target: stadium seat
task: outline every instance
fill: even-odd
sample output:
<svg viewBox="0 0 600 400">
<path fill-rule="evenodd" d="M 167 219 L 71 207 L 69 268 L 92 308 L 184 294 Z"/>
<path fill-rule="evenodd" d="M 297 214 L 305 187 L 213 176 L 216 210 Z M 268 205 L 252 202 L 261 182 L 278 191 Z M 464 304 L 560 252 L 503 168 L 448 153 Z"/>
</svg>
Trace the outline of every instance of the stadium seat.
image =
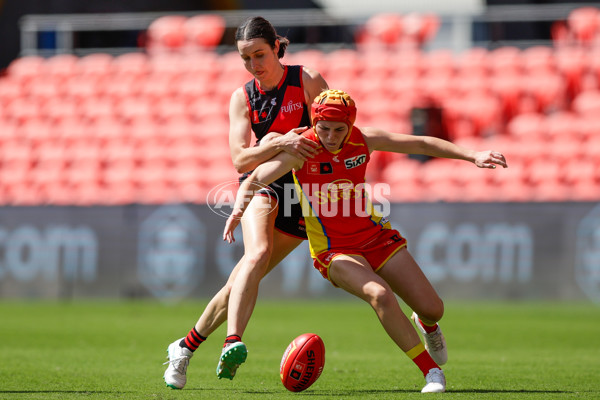
<svg viewBox="0 0 600 400">
<path fill-rule="evenodd" d="M 494 75 L 502 74 L 504 75 L 512 73 L 520 74 L 522 69 L 521 56 L 521 51 L 519 48 L 511 46 L 501 46 L 489 52 L 488 56 L 490 69 Z"/>
<path fill-rule="evenodd" d="M 583 134 L 581 133 L 579 119 L 575 113 L 568 111 L 558 111 L 547 116 L 546 131 L 546 136 L 551 140 L 558 140 L 562 138 L 575 142 L 579 142 L 583 140 Z"/>
<path fill-rule="evenodd" d="M 60 81 L 72 77 L 78 73 L 78 57 L 72 54 L 57 54 L 46 59 L 43 65 L 43 74 L 51 77 Z"/>
<path fill-rule="evenodd" d="M 600 114 L 600 91 L 587 91 L 581 93 L 573 100 L 572 105 L 574 111 L 583 117 L 592 116 L 596 116 Z"/>
<path fill-rule="evenodd" d="M 54 99 L 43 104 L 40 110 L 41 116 L 51 123 L 54 124 L 58 124 L 64 119 L 79 115 L 79 102 L 73 99 L 57 98 L 59 99 Z"/>
<path fill-rule="evenodd" d="M 148 26 L 147 33 L 147 41 L 146 46 L 150 54 L 180 50 L 186 42 L 186 33 L 184 27 L 187 17 L 179 15 L 161 16 L 155 20 Z"/>
<path fill-rule="evenodd" d="M 583 81 L 587 71 L 589 62 L 588 56 L 588 52 L 579 47 L 562 47 L 554 50 L 554 55 L 556 62 L 556 66 L 565 81 L 569 101 L 570 101 L 585 88 L 589 87 L 588 83 Z"/>
<path fill-rule="evenodd" d="M 534 140 L 541 140 L 547 131 L 546 126 L 547 121 L 544 115 L 536 113 L 526 113 L 518 115 L 508 122 L 507 129 L 508 134 L 515 139 Z"/>
<path fill-rule="evenodd" d="M 93 77 L 104 77 L 112 73 L 113 69 L 113 56 L 103 53 L 93 53 L 79 58 L 77 64 L 77 69 L 78 75 L 88 78 Z"/>
<path fill-rule="evenodd" d="M 114 57 L 112 61 L 113 76 L 127 75 L 139 77 L 147 75 L 150 71 L 150 65 L 148 56 L 144 53 L 137 53 L 127 53 Z"/>
<path fill-rule="evenodd" d="M 398 44 L 403 32 L 402 23 L 402 17 L 400 14 L 392 13 L 384 13 L 380 14 L 377 14 L 369 18 L 366 22 L 356 38 L 356 42 L 360 45 L 371 46 L 379 44 L 388 46 Z"/>
<path fill-rule="evenodd" d="M 172 78 L 177 78 L 186 73 L 186 65 L 192 61 L 186 56 L 176 53 L 165 53 L 163 54 L 156 54 L 149 58 L 149 73 L 155 77 L 162 76 Z"/>
<path fill-rule="evenodd" d="M 81 118 L 89 123 L 95 123 L 104 119 L 111 118 L 116 115 L 116 107 L 112 98 L 104 98 L 92 97 L 82 101 L 79 105 L 79 110 Z"/>
<path fill-rule="evenodd" d="M 176 80 L 172 75 L 154 73 L 139 81 L 139 96 L 144 97 L 154 102 L 163 99 L 169 99 L 174 97 L 177 86 L 176 85 Z"/>
<path fill-rule="evenodd" d="M 139 76 L 131 74 L 114 74 L 101 82 L 101 84 L 97 86 L 98 92 L 98 97 L 108 98 L 112 101 L 117 101 L 126 98 L 132 98 L 138 96 L 141 88 L 142 82 L 144 82 L 143 78 Z"/>
<path fill-rule="evenodd" d="M 187 19 L 183 24 L 183 30 L 185 37 L 186 43 L 191 50 L 212 50 L 220 44 L 225 31 L 226 26 L 224 18 L 217 14 L 202 14 L 187 18 Z"/>
<path fill-rule="evenodd" d="M 466 77 L 472 74 L 476 76 L 482 76 L 486 77 L 490 72 L 489 65 L 489 52 L 487 49 L 480 47 L 474 47 L 464 51 L 457 56 L 456 63 L 457 72 L 463 76 Z"/>
<path fill-rule="evenodd" d="M 11 61 L 6 70 L 8 76 L 22 83 L 27 81 L 33 77 L 41 76 L 44 64 L 44 58 L 39 56 L 26 56 L 24 57 L 16 58 L 15 60 Z"/>
<path fill-rule="evenodd" d="M 559 75 L 555 73 L 546 73 L 538 72 L 526 76 L 523 80 L 525 87 L 525 94 L 529 94 L 535 102 L 535 111 L 545 113 L 555 112 L 559 110 L 565 109 L 567 101 L 567 90 L 564 79 Z"/>
<path fill-rule="evenodd" d="M 9 102 L 15 99 L 25 95 L 23 88 L 18 80 L 7 77 L 0 77 L 0 108 L 6 107 Z"/>
<path fill-rule="evenodd" d="M 42 75 L 34 76 L 30 78 L 24 87 L 24 93 L 28 96 L 35 99 L 43 101 L 47 101 L 49 99 L 53 99 L 59 97 L 60 87 L 60 82 L 56 79 L 50 76 Z"/>
<path fill-rule="evenodd" d="M 40 107 L 41 109 L 41 102 L 37 99 L 28 99 L 24 97 L 14 98 L 11 102 L 10 101 L 4 110 L 4 117 L 6 121 L 19 125 L 20 125 L 29 120 L 33 119 L 37 119 L 41 117 Z"/>
<path fill-rule="evenodd" d="M 520 56 L 523 72 L 534 75 L 540 73 L 553 73 L 556 69 L 554 54 L 555 50 L 547 46 L 531 46 L 521 51 Z"/>
<path fill-rule="evenodd" d="M 579 7 L 570 12 L 567 18 L 567 23 L 568 27 L 573 33 L 577 41 L 582 44 L 590 44 L 596 36 L 600 27 L 600 13 L 598 9 L 594 7 Z"/>
<path fill-rule="evenodd" d="M 149 99 L 141 97 L 125 97 L 115 105 L 115 111 L 122 121 L 128 123 L 137 118 L 150 118 L 154 115 L 153 102 Z"/>
<path fill-rule="evenodd" d="M 68 79 L 63 83 L 61 88 L 63 96 L 79 102 L 85 101 L 88 99 L 99 96 L 103 92 L 102 87 L 104 81 L 97 76 L 93 75 L 83 76 L 78 75 Z"/>
</svg>

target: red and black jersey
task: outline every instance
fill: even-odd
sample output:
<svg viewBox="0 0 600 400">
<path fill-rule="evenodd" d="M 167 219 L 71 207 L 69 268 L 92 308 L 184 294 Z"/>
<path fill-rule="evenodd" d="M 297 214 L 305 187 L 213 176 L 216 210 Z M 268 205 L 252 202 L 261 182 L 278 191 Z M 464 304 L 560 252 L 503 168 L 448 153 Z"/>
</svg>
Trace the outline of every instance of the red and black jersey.
<svg viewBox="0 0 600 400">
<path fill-rule="evenodd" d="M 247 82 L 244 87 L 253 131 L 258 141 L 266 135 L 271 132 L 286 133 L 292 129 L 311 125 L 310 120 L 309 110 L 305 102 L 304 88 L 302 82 L 302 66 L 285 66 L 284 75 L 276 88 L 268 91 L 262 90 L 255 79 Z"/>
</svg>

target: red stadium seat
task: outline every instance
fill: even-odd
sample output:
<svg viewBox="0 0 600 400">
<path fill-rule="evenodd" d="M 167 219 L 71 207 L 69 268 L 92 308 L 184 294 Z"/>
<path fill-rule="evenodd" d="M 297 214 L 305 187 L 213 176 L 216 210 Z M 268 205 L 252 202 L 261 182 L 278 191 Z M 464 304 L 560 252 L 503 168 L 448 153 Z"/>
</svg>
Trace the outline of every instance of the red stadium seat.
<svg viewBox="0 0 600 400">
<path fill-rule="evenodd" d="M 184 46 L 186 39 L 186 33 L 184 27 L 187 17 L 178 15 L 167 16 L 159 17 L 150 24 L 147 30 L 147 48 L 150 53 L 154 53 L 178 50 Z"/>
<path fill-rule="evenodd" d="M 554 54 L 555 50 L 547 46 L 533 46 L 521 51 L 520 56 L 523 70 L 527 73 L 533 74 L 542 73 L 550 73 L 554 72 L 556 68 Z"/>
<path fill-rule="evenodd" d="M 588 91 L 579 94 L 573 101 L 572 106 L 574 111 L 580 115 L 584 117 L 588 116 L 596 116 L 600 115 L 600 91 Z"/>
<path fill-rule="evenodd" d="M 37 56 L 26 56 L 15 59 L 11 62 L 7 68 L 7 72 L 8 76 L 21 82 L 25 82 L 34 77 L 39 76 L 42 74 L 44 63 L 44 58 Z"/>
<path fill-rule="evenodd" d="M 192 49 L 198 49 L 202 50 L 213 49 L 220 44 L 225 31 L 226 24 L 224 18 L 217 14 L 203 14 L 188 18 L 183 24 L 183 30 L 185 35 L 186 43 L 192 47 Z"/>
<path fill-rule="evenodd" d="M 158 101 L 162 99 L 174 97 L 177 87 L 175 83 L 175 79 L 173 76 L 165 74 L 158 74 L 154 73 L 139 81 L 139 95 L 147 98 L 153 101 Z"/>
<path fill-rule="evenodd" d="M 456 62 L 457 72 L 461 73 L 463 76 L 467 76 L 471 74 L 478 76 L 486 76 L 490 73 L 489 66 L 489 52 L 487 49 L 479 47 L 475 47 L 467 50 L 458 55 Z"/>
<path fill-rule="evenodd" d="M 128 97 L 122 99 L 116 106 L 117 115 L 126 123 L 138 118 L 151 118 L 154 112 L 153 107 L 153 102 L 149 99 L 138 97 Z"/>
<path fill-rule="evenodd" d="M 140 77 L 147 75 L 150 71 L 150 65 L 148 56 L 144 53 L 126 53 L 113 58 L 112 64 L 113 75 L 130 75 Z"/>
<path fill-rule="evenodd" d="M 598 9 L 594 7 L 580 7 L 570 12 L 567 18 L 567 23 L 569 28 L 573 33 L 577 41 L 584 44 L 589 44 L 597 34 L 600 27 L 600 13 Z"/>
<path fill-rule="evenodd" d="M 73 100 L 59 98 L 47 102 L 42 106 L 40 111 L 41 115 L 47 119 L 50 123 L 57 124 L 64 119 L 70 118 L 79 114 L 79 104 L 77 101 Z"/>
<path fill-rule="evenodd" d="M 102 87 L 104 81 L 100 78 L 94 75 L 87 76 L 75 76 L 65 81 L 62 86 L 62 92 L 64 96 L 79 101 L 85 101 L 93 97 L 99 96 L 99 94 L 103 92 Z"/>
<path fill-rule="evenodd" d="M 103 53 L 94 53 L 92 54 L 86 55 L 78 59 L 77 66 L 77 71 L 79 75 L 86 77 L 103 77 L 113 73 L 113 56 Z"/>
<path fill-rule="evenodd" d="M 494 75 L 501 74 L 505 75 L 511 73 L 520 73 L 522 68 L 521 57 L 521 51 L 519 48 L 510 46 L 503 46 L 491 51 L 488 56 L 489 60 L 489 65 Z"/>
<path fill-rule="evenodd" d="M 0 107 L 5 107 L 11 101 L 24 95 L 25 94 L 20 82 L 18 80 L 7 77 L 0 77 Z"/>
<path fill-rule="evenodd" d="M 29 78 L 31 79 L 25 84 L 24 90 L 25 94 L 32 98 L 34 98 L 42 101 L 46 101 L 51 98 L 57 98 L 60 92 L 60 82 L 56 79 L 50 76 L 40 75 Z"/>
<path fill-rule="evenodd" d="M 527 113 L 518 115 L 508 122 L 507 129 L 508 133 L 515 139 L 533 140 L 540 140 L 545 134 L 547 130 L 546 125 L 547 121 L 544 115 L 536 113 Z"/>
<path fill-rule="evenodd" d="M 588 58 L 588 52 L 579 47 L 562 47 L 555 50 L 554 53 L 557 68 L 565 81 L 569 100 L 572 100 L 576 95 L 582 91 L 587 84 L 584 80 L 584 76 L 588 68 L 590 62 Z"/>
<path fill-rule="evenodd" d="M 131 74 L 115 74 L 104 80 L 103 80 L 101 84 L 97 86 L 99 93 L 97 94 L 101 97 L 106 97 L 114 101 L 129 97 L 134 97 L 138 95 L 141 89 L 142 82 L 144 82 L 143 78 L 139 76 Z"/>
<path fill-rule="evenodd" d="M 72 54 L 59 54 L 48 58 L 43 65 L 43 73 L 57 79 L 62 80 L 78 74 L 78 57 Z"/>
<path fill-rule="evenodd" d="M 564 79 L 559 75 L 555 73 L 544 73 L 538 72 L 526 76 L 523 80 L 525 87 L 525 94 L 529 94 L 535 102 L 535 110 L 542 113 L 554 112 L 565 108 L 567 101 L 567 90 Z"/>
</svg>

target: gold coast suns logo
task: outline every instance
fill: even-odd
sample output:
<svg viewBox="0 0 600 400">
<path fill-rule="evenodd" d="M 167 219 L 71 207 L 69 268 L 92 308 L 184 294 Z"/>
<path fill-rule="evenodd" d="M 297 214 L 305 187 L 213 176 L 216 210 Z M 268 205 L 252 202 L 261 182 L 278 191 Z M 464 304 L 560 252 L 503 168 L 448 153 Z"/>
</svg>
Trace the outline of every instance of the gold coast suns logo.
<svg viewBox="0 0 600 400">
<path fill-rule="evenodd" d="M 321 190 L 315 192 L 314 194 L 319 204 L 322 204 L 328 202 L 335 202 L 365 197 L 365 187 L 363 183 L 356 185 L 349 179 L 339 179 L 327 184 L 322 185 Z"/>
</svg>

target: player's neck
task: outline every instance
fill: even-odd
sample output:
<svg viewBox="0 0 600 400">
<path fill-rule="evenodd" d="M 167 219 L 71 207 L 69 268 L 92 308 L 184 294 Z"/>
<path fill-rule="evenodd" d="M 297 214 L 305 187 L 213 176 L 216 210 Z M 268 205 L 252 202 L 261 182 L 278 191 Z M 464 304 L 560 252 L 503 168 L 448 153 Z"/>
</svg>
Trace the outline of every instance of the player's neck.
<svg viewBox="0 0 600 400">
<path fill-rule="evenodd" d="M 276 72 L 270 77 L 264 80 L 259 80 L 258 83 L 260 87 L 263 91 L 270 91 L 276 89 L 283 77 L 285 71 L 285 67 L 280 63 L 278 67 L 276 68 Z"/>
</svg>

